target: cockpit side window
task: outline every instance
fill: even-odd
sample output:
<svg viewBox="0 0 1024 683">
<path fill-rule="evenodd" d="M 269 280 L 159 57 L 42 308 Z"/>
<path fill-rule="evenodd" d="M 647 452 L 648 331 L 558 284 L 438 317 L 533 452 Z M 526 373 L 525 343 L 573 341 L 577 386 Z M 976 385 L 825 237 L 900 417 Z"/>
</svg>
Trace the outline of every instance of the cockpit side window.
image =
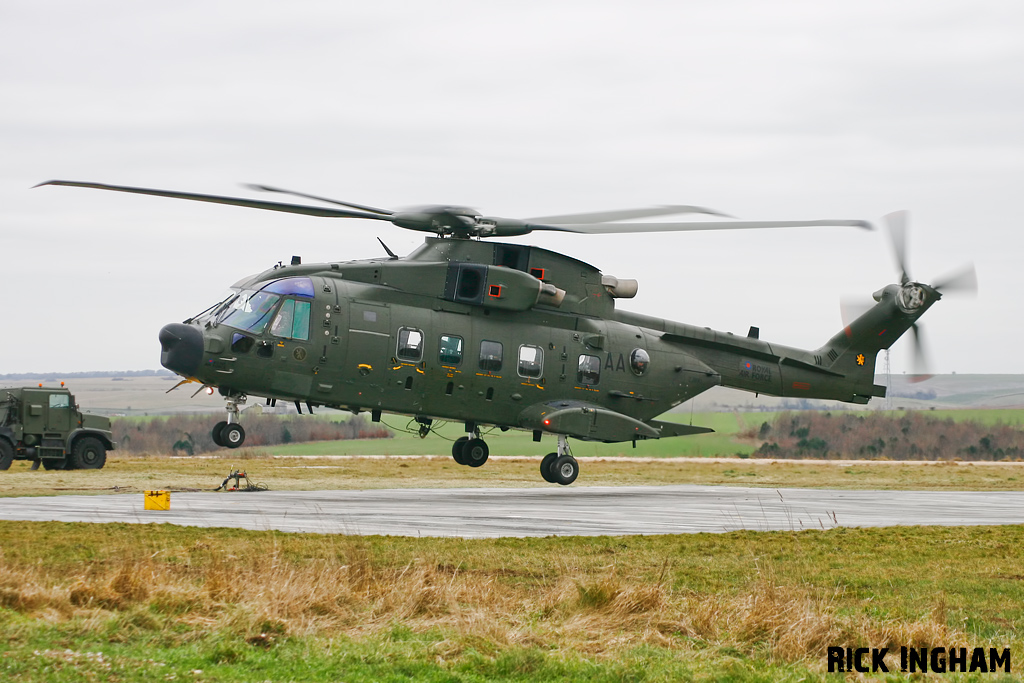
<svg viewBox="0 0 1024 683">
<path fill-rule="evenodd" d="M 271 326 L 271 334 L 280 337 L 305 341 L 309 339 L 309 326 L 311 302 L 291 299 L 286 299 L 282 304 L 280 309 Z"/>
</svg>

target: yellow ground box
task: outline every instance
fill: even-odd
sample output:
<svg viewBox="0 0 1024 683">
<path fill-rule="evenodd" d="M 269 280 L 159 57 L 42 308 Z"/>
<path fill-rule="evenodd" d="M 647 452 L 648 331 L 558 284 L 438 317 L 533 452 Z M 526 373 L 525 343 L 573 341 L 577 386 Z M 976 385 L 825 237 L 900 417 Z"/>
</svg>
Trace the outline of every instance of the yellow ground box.
<svg viewBox="0 0 1024 683">
<path fill-rule="evenodd" d="M 170 510 L 170 492 L 161 490 L 148 490 L 144 492 L 144 510 Z"/>
</svg>

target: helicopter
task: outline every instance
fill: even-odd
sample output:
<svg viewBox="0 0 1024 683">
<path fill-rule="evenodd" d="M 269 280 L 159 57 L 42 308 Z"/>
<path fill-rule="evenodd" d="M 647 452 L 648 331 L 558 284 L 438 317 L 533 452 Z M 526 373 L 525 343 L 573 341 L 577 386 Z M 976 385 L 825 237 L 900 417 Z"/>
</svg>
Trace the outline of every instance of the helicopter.
<svg viewBox="0 0 1024 683">
<path fill-rule="evenodd" d="M 873 228 L 863 220 L 737 221 L 709 208 L 681 205 L 517 219 L 490 217 L 468 207 L 437 205 L 395 211 L 257 184 L 248 187 L 333 205 L 329 207 L 86 182 L 55 180 L 41 183 L 133 193 L 316 216 L 383 221 L 428 235 L 421 247 L 401 258 L 380 241 L 388 256 L 359 260 L 306 264 L 298 257 L 236 282 L 229 295 L 198 314 L 159 330 L 162 366 L 225 397 L 226 418 L 212 427 L 217 445 L 237 449 L 246 439 L 240 416 L 248 397 L 294 402 L 299 413 L 322 406 L 370 415 L 376 423 L 385 413 L 411 416 L 425 437 L 439 420 L 463 423 L 465 433 L 452 444 L 452 456 L 459 465 L 480 467 L 490 455 L 481 428 L 527 430 L 537 443 L 546 435 L 557 437 L 557 448 L 542 458 L 539 472 L 546 482 L 569 486 L 579 476 L 579 463 L 571 454 L 568 438 L 604 442 L 633 442 L 711 432 L 709 428 L 660 420 L 659 416 L 716 385 L 762 394 L 863 404 L 886 394 L 886 387 L 874 384 L 876 356 L 910 329 L 914 337 L 915 365 L 923 365 L 924 354 L 917 320 L 948 291 L 977 288 L 973 266 L 930 285 L 911 279 L 906 268 L 906 211 L 887 215 L 901 280 L 874 292 L 874 303 L 817 349 L 805 350 L 763 341 L 756 326 L 743 336 L 621 310 L 615 304 L 638 294 L 638 281 L 608 276 L 590 264 L 540 247 L 487 240 L 551 230 L 582 234 L 832 226 Z M 638 219 L 690 213 L 715 216 L 713 221 L 643 222 Z"/>
</svg>

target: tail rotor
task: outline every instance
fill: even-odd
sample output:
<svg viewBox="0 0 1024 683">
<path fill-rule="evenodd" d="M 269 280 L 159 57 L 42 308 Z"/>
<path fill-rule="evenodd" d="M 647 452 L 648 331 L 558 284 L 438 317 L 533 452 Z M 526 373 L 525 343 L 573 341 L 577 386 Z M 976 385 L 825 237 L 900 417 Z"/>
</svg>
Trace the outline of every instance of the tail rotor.
<svg viewBox="0 0 1024 683">
<path fill-rule="evenodd" d="M 913 314 L 927 303 L 933 303 L 946 294 L 962 293 L 972 295 L 976 294 L 978 285 L 975 267 L 970 263 L 938 279 L 932 285 L 914 281 L 910 274 L 907 242 L 909 219 L 909 212 L 902 210 L 885 215 L 883 219 L 888 228 L 893 255 L 899 275 L 899 284 L 885 288 L 874 294 L 875 301 L 880 301 L 884 292 L 891 290 L 895 291 L 897 304 L 904 313 Z M 924 338 L 923 328 L 915 321 L 910 328 L 912 334 L 910 382 L 921 382 L 933 376 Z M 841 301 L 841 310 L 844 326 L 848 327 L 853 320 L 870 308 L 859 302 Z"/>
</svg>

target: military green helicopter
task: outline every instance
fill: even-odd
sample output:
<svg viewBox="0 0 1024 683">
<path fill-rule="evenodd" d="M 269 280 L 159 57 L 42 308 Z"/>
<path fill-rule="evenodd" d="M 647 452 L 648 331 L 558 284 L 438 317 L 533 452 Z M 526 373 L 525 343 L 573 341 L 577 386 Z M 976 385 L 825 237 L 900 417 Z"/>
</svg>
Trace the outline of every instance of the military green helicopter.
<svg viewBox="0 0 1024 683">
<path fill-rule="evenodd" d="M 234 449 L 246 440 L 239 412 L 250 396 L 294 402 L 298 412 L 320 406 L 370 414 L 378 422 L 384 412 L 412 416 L 425 437 L 438 419 L 463 423 L 466 434 L 454 442 L 451 453 L 458 464 L 479 468 L 489 458 L 481 427 L 528 430 L 538 442 L 545 434 L 557 436 L 557 449 L 543 457 L 539 471 L 547 482 L 569 485 L 578 477 L 579 464 L 569 451 L 568 438 L 609 442 L 632 442 L 710 432 L 708 428 L 658 420 L 658 416 L 718 384 L 773 396 L 826 399 L 863 404 L 887 391 L 874 383 L 876 355 L 912 329 L 918 358 L 924 358 L 916 321 L 948 290 L 974 288 L 973 267 L 932 286 L 911 280 L 905 265 L 905 212 L 888 215 L 902 278 L 874 293 L 875 304 L 815 350 L 802 350 L 761 341 L 757 327 L 740 336 L 616 309 L 616 300 L 635 297 L 638 282 L 608 276 L 592 265 L 539 247 L 486 241 L 482 238 L 517 236 L 537 231 L 596 233 L 824 226 L 872 227 L 859 219 L 785 222 L 695 221 L 654 223 L 630 220 L 685 213 L 722 214 L 692 205 L 541 217 L 525 220 L 488 217 L 464 206 L 426 206 L 399 212 L 263 186 L 251 187 L 344 207 L 337 208 L 72 181 L 50 181 L 42 185 L 75 186 L 209 202 L 316 216 L 376 220 L 431 234 L 417 250 L 402 259 L 384 245 L 387 257 L 305 265 L 298 257 L 235 283 L 229 296 L 183 322 L 165 325 L 159 332 L 162 366 L 225 397 L 227 416 L 212 429 L 215 443 Z"/>
</svg>

